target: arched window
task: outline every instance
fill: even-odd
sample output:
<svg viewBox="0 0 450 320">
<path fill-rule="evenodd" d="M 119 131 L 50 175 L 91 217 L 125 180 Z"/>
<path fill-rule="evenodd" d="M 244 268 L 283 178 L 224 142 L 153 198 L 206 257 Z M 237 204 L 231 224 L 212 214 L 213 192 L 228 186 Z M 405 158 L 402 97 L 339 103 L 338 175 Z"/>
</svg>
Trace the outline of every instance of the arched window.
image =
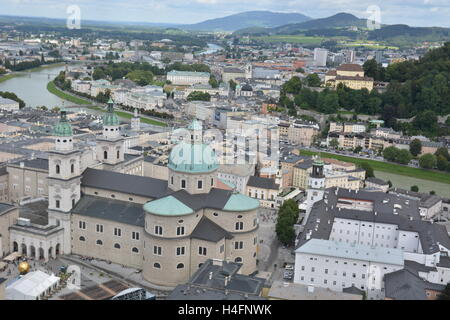
<svg viewBox="0 0 450 320">
<path fill-rule="evenodd" d="M 60 166 L 58 165 L 56 165 L 56 174 L 60 174 Z"/>
<path fill-rule="evenodd" d="M 116 243 L 115 245 L 114 243 L 114 248 L 119 249 L 121 248 L 120 244 Z"/>
<path fill-rule="evenodd" d="M 107 159 L 108 155 L 107 151 L 104 151 L 104 159 Z"/>
<path fill-rule="evenodd" d="M 184 189 L 186 188 L 186 180 L 182 179 L 181 182 L 181 188 Z"/>
<path fill-rule="evenodd" d="M 177 269 L 183 269 L 184 268 L 184 264 L 182 263 L 180 263 L 177 265 Z"/>
<path fill-rule="evenodd" d="M 198 268 L 202 267 L 203 263 L 200 263 L 198 266 Z"/>
<path fill-rule="evenodd" d="M 243 222 L 236 222 L 235 226 L 235 230 L 243 230 Z"/>
<path fill-rule="evenodd" d="M 101 240 L 97 240 L 96 243 L 98 245 L 103 245 L 103 242 Z"/>
<path fill-rule="evenodd" d="M 161 267 L 159 263 L 154 263 L 154 268 L 160 269 Z"/>
<path fill-rule="evenodd" d="M 84 236 L 80 236 L 79 239 L 79 241 L 85 241 L 85 237 Z"/>
<path fill-rule="evenodd" d="M 138 248 L 134 247 L 132 249 L 133 254 L 134 253 L 139 253 L 139 252 Z"/>
<path fill-rule="evenodd" d="M 117 159 L 121 158 L 120 157 L 120 150 L 117 150 Z"/>
<path fill-rule="evenodd" d="M 71 164 L 71 173 L 74 173 L 74 164 Z"/>
<path fill-rule="evenodd" d="M 242 258 L 241 257 L 237 257 L 235 260 L 235 263 L 242 263 Z"/>
</svg>

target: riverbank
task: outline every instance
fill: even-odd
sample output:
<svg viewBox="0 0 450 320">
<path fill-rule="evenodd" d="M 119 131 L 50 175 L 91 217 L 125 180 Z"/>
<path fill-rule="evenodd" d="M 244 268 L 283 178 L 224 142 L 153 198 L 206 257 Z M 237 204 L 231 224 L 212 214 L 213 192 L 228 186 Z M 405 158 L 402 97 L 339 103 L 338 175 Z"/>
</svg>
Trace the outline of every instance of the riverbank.
<svg viewBox="0 0 450 320">
<path fill-rule="evenodd" d="M 18 73 L 14 72 L 1 77 L 0 78 L 0 83 L 4 82 L 10 79 L 17 77 L 25 76 L 27 72 L 37 72 L 50 68 L 55 68 L 60 67 L 65 65 L 65 63 L 57 63 L 53 64 L 48 64 L 42 65 L 38 67 L 33 68 L 21 71 Z"/>
<path fill-rule="evenodd" d="M 50 81 L 47 85 L 47 90 L 51 93 L 59 97 L 60 98 L 76 104 L 79 105 L 89 105 L 93 104 L 91 102 L 69 94 L 61 90 L 55 85 L 54 81 Z"/>
<path fill-rule="evenodd" d="M 356 158 L 345 156 L 338 155 L 330 153 L 320 152 L 322 157 L 330 158 L 342 161 L 354 163 L 358 165 L 362 163 L 367 163 L 376 171 L 378 171 L 393 174 L 425 180 L 438 182 L 448 184 L 450 184 L 450 175 L 443 172 L 439 172 L 435 171 L 416 168 L 409 167 L 391 163 L 366 159 Z M 300 150 L 300 154 L 308 156 L 318 155 L 318 152 L 314 152 L 305 150 Z"/>
</svg>

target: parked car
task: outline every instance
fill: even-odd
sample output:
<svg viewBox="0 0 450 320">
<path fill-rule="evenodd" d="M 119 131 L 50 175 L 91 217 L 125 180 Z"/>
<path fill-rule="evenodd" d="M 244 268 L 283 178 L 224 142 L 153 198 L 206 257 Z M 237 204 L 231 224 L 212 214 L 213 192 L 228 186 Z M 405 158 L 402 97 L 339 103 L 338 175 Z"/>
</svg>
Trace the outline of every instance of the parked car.
<svg viewBox="0 0 450 320">
<path fill-rule="evenodd" d="M 291 264 L 286 264 L 285 269 L 285 270 L 289 271 L 293 271 L 294 270 L 294 266 Z"/>
<path fill-rule="evenodd" d="M 292 280 L 293 278 L 293 272 L 291 271 L 285 271 L 283 274 L 283 279 L 286 280 Z"/>
</svg>

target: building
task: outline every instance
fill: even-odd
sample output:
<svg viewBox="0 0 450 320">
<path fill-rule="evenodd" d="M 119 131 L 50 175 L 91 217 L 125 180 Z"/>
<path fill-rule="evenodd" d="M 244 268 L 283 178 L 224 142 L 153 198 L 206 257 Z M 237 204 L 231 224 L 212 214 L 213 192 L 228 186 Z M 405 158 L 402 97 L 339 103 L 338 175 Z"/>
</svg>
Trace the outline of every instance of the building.
<svg viewBox="0 0 450 320">
<path fill-rule="evenodd" d="M 315 138 L 320 132 L 320 128 L 318 124 L 313 122 L 307 121 L 296 120 L 296 121 L 292 123 L 288 129 L 288 141 L 292 144 L 304 146 L 311 146 Z"/>
<path fill-rule="evenodd" d="M 19 216 L 19 212 L 18 208 L 12 205 L 4 203 L 0 203 L 0 257 L 3 257 L 11 252 L 10 243 L 10 235 L 9 228 L 16 223 Z"/>
<path fill-rule="evenodd" d="M 304 285 L 296 283 L 284 282 L 278 281 L 274 281 L 272 285 L 268 294 L 268 299 L 271 300 L 362 300 L 363 296 L 359 294 L 350 293 L 333 291 L 327 288 L 326 289 L 312 285 Z"/>
<path fill-rule="evenodd" d="M 329 50 L 319 48 L 315 48 L 314 51 L 314 65 L 318 67 L 324 67 L 327 65 L 328 51 Z"/>
<path fill-rule="evenodd" d="M 6 287 L 6 298 L 9 300 L 42 300 L 46 298 L 51 292 L 57 288 L 59 284 L 60 278 L 54 275 L 50 275 L 38 270 L 36 271 L 30 272 L 23 276 L 15 280 Z"/>
<path fill-rule="evenodd" d="M 222 69 L 222 81 L 226 83 L 229 83 L 230 80 L 236 81 L 236 79 L 241 78 L 246 78 L 246 71 L 238 68 L 227 67 Z"/>
<path fill-rule="evenodd" d="M 450 239 L 445 226 L 422 220 L 419 208 L 419 201 L 381 192 L 355 191 L 339 188 L 332 188 L 323 190 L 323 197 L 314 201 L 303 230 L 299 235 L 296 241 L 295 283 L 317 286 L 337 291 L 353 286 L 364 291 L 369 299 L 395 298 L 389 288 L 407 288 L 424 293 L 422 287 L 413 286 L 408 277 L 395 277 L 395 282 L 389 283 L 389 274 L 394 275 L 397 271 L 413 268 L 420 279 L 437 285 L 444 285 L 450 281 L 450 264 L 448 264 L 448 253 L 450 245 Z M 408 293 L 414 295 L 418 293 Z"/>
<path fill-rule="evenodd" d="M 352 89 L 359 90 L 364 88 L 370 91 L 373 89 L 374 79 L 364 75 L 364 70 L 360 65 L 356 64 L 343 64 L 335 70 L 328 71 L 325 77 L 325 85 L 335 88 L 340 84 L 342 84 Z"/>
<path fill-rule="evenodd" d="M 277 206 L 276 200 L 278 195 L 280 191 L 280 184 L 275 183 L 275 179 L 269 178 L 265 178 L 254 176 L 250 176 L 247 183 L 246 192 L 248 196 L 259 200 L 262 207 L 271 208 L 276 208 Z"/>
<path fill-rule="evenodd" d="M 244 275 L 239 273 L 242 264 L 225 261 L 209 259 L 203 263 L 201 267 L 194 273 L 188 283 L 179 285 L 171 292 L 167 298 L 169 300 L 264 300 L 261 295 L 265 280 L 257 277 Z"/>
<path fill-rule="evenodd" d="M 178 71 L 174 70 L 167 73 L 167 80 L 169 81 L 174 85 L 183 85 L 190 86 L 196 84 L 208 84 L 210 79 L 210 73 L 206 72 L 198 72 L 182 71 Z"/>
<path fill-rule="evenodd" d="M 19 110 L 19 103 L 13 100 L 0 97 L 0 110 L 9 111 L 14 111 Z"/>
<path fill-rule="evenodd" d="M 234 186 L 236 191 L 243 194 L 246 194 L 246 190 L 247 184 L 251 176 L 253 176 L 255 172 L 255 164 L 245 163 L 246 164 L 233 165 L 223 164 L 219 166 L 218 173 L 218 178 Z"/>
<path fill-rule="evenodd" d="M 365 180 L 365 189 L 372 190 L 380 191 L 385 193 L 388 192 L 389 188 L 389 184 L 385 181 L 381 179 L 373 177 L 370 177 Z"/>
</svg>

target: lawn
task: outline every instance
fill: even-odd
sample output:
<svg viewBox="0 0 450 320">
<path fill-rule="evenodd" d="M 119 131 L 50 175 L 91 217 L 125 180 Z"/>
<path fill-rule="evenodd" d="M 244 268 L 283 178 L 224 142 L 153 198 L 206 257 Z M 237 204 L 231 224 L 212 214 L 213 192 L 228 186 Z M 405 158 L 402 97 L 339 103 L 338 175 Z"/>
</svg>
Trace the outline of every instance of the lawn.
<svg viewBox="0 0 450 320">
<path fill-rule="evenodd" d="M 57 88 L 54 82 L 50 81 L 47 85 L 47 90 L 51 93 L 61 98 L 62 99 L 69 101 L 78 105 L 90 105 L 91 103 L 92 102 L 77 97 L 66 93 Z"/>
<path fill-rule="evenodd" d="M 443 183 L 450 184 L 450 174 L 446 174 L 446 173 L 428 170 L 404 166 L 386 162 L 377 161 L 366 159 L 355 158 L 346 156 L 331 154 L 332 153 L 320 152 L 321 156 L 336 159 L 342 161 L 358 164 L 365 162 L 369 164 L 375 171 L 379 171 L 411 177 L 419 179 L 428 180 Z M 300 154 L 308 156 L 316 155 L 319 153 L 305 150 L 300 150 Z"/>
<path fill-rule="evenodd" d="M 1 76 L 0 79 L 0 83 L 1 83 L 17 76 L 18 76 L 20 75 L 12 74 L 8 74 L 4 76 Z"/>
<path fill-rule="evenodd" d="M 287 42 L 291 43 L 312 44 L 320 44 L 326 38 L 322 37 L 314 37 L 299 35 L 273 35 L 269 36 L 250 37 L 253 39 L 265 42 Z"/>
</svg>

